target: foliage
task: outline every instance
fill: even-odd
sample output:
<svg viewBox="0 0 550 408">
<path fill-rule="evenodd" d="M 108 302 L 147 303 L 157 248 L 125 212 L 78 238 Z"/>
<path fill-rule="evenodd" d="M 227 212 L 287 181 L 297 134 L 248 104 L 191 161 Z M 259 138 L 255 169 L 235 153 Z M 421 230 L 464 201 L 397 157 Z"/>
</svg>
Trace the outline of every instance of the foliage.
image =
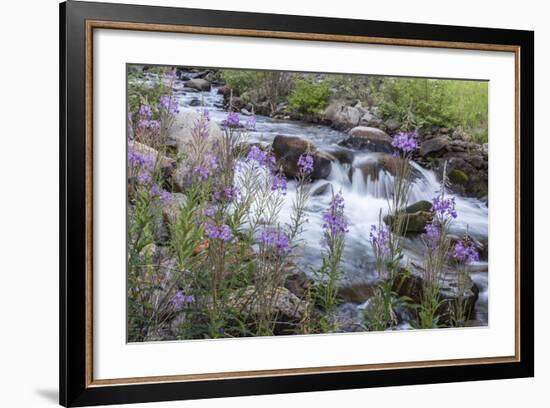
<svg viewBox="0 0 550 408">
<path fill-rule="evenodd" d="M 303 114 L 314 114 L 319 112 L 328 106 L 330 94 L 330 88 L 326 82 L 316 83 L 310 80 L 301 79 L 296 81 L 295 86 L 288 98 L 289 108 Z"/>
<path fill-rule="evenodd" d="M 449 80 L 414 78 L 385 78 L 375 95 L 375 99 L 381 114 L 385 117 L 392 117 L 403 123 L 417 127 L 434 125 L 454 128 L 459 126 L 474 136 L 478 142 L 486 142 L 488 133 L 488 83 L 483 81 Z"/>
</svg>

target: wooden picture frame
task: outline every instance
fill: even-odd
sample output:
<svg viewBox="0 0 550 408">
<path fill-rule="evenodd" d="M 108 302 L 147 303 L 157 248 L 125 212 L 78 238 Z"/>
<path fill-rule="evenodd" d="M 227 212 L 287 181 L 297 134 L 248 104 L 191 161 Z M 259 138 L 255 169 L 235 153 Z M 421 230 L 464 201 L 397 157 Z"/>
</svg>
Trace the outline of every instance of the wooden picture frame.
<svg viewBox="0 0 550 408">
<path fill-rule="evenodd" d="M 79 406 L 313 391 L 525 377 L 534 376 L 534 142 L 534 32 L 525 31 L 296 16 L 68 1 L 60 5 L 60 305 L 60 403 L 65 406 Z M 510 356 L 365 365 L 353 365 L 174 376 L 140 377 L 97 381 L 93 376 L 93 280 L 93 142 L 93 83 L 92 79 L 93 31 L 102 28 L 121 30 L 304 40 L 383 45 L 511 52 L 515 54 L 516 73 L 515 84 L 515 164 L 515 207 L 516 252 L 515 256 L 516 298 L 515 354 Z"/>
</svg>

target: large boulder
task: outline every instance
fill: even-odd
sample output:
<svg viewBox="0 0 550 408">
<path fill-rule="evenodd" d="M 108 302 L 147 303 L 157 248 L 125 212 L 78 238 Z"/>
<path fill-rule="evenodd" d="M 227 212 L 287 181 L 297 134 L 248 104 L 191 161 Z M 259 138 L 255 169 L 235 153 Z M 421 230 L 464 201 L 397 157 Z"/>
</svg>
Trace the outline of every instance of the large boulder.
<svg viewBox="0 0 550 408">
<path fill-rule="evenodd" d="M 320 150 L 313 144 L 306 140 L 296 136 L 277 135 L 274 139 L 272 146 L 272 150 L 277 160 L 278 165 L 282 167 L 283 171 L 287 177 L 296 177 L 299 173 L 299 169 L 297 163 L 301 155 L 307 153 L 312 154 L 314 161 L 314 170 L 311 175 L 311 179 L 322 179 L 327 178 L 330 174 L 332 161 L 336 161 L 336 158 L 330 154 Z"/>
<path fill-rule="evenodd" d="M 432 221 L 433 217 L 433 213 L 429 211 L 418 211 L 410 213 L 405 212 L 404 217 L 403 223 L 402 225 L 404 229 L 403 234 L 419 234 L 424 232 L 426 225 Z M 397 233 L 402 231 L 396 231 L 398 223 L 396 224 L 397 220 L 395 216 L 388 214 L 383 219 L 386 224 L 390 226 L 393 232 Z"/>
<path fill-rule="evenodd" d="M 194 89 L 201 91 L 210 91 L 211 87 L 211 86 L 210 82 L 204 79 L 198 78 L 193 78 L 186 82 L 185 85 L 186 87 Z"/>
<path fill-rule="evenodd" d="M 174 159 L 161 155 L 159 159 L 159 152 L 155 149 L 145 144 L 132 140 L 128 140 L 128 151 L 132 150 L 144 155 L 150 156 L 156 164 L 158 159 L 160 168 L 160 169 L 164 177 L 170 177 L 172 174 L 176 166 L 176 162 Z"/>
<path fill-rule="evenodd" d="M 308 303 L 294 294 L 288 289 L 284 287 L 279 287 L 265 294 L 261 303 L 259 300 L 259 294 L 254 286 L 250 286 L 237 290 L 229 296 L 229 304 L 235 309 L 240 312 L 246 322 L 256 322 L 262 306 L 262 304 L 270 304 L 271 308 L 270 312 L 276 324 L 274 330 L 276 334 L 282 334 L 291 332 L 294 327 L 302 320 L 308 308 Z"/>
<path fill-rule="evenodd" d="M 193 140 L 193 133 L 197 123 L 201 120 L 201 114 L 197 112 L 185 111 L 177 115 L 168 135 L 168 143 L 175 145 L 178 153 L 183 157 L 187 157 L 191 156 L 193 151 L 191 147 Z M 179 191 L 185 191 L 189 180 L 190 168 L 190 164 L 186 159 L 179 163 L 172 175 L 175 188 Z M 216 151 L 223 134 L 218 125 L 211 120 L 208 124 L 207 150 L 212 152 Z"/>
<path fill-rule="evenodd" d="M 456 271 L 446 271 L 439 283 L 439 297 L 441 304 L 438 311 L 439 317 L 439 323 L 449 325 L 451 322 L 451 310 L 460 295 L 456 282 L 457 280 Z M 417 265 L 413 265 L 410 271 L 406 272 L 399 278 L 395 280 L 393 289 L 398 295 L 410 298 L 413 304 L 420 304 L 423 296 L 424 280 L 423 268 Z M 465 302 L 465 307 L 468 316 L 472 317 L 475 305 L 479 296 L 479 289 L 472 279 L 468 277 L 465 285 L 466 289 L 463 294 Z"/>
<path fill-rule="evenodd" d="M 439 156 L 441 153 L 446 151 L 451 142 L 450 138 L 446 136 L 440 136 L 425 141 L 421 144 L 419 154 L 424 157 L 431 156 Z"/>
<path fill-rule="evenodd" d="M 342 129 L 349 129 L 354 127 L 358 125 L 364 113 L 360 108 L 346 105 L 346 103 L 342 101 L 334 101 L 325 109 L 324 116 L 330 121 L 331 121 L 334 127 Z"/>
<path fill-rule="evenodd" d="M 392 138 L 383 131 L 376 128 L 364 126 L 357 126 L 350 130 L 350 137 L 339 143 L 342 146 L 359 150 L 366 149 L 373 152 L 381 152 L 390 153 L 393 151 L 392 144 Z"/>
<path fill-rule="evenodd" d="M 170 224 L 171 223 L 175 222 L 180 212 L 182 207 L 185 205 L 186 199 L 185 195 L 181 193 L 171 193 L 170 198 L 167 202 L 162 202 L 162 213 L 164 221 Z"/>
</svg>

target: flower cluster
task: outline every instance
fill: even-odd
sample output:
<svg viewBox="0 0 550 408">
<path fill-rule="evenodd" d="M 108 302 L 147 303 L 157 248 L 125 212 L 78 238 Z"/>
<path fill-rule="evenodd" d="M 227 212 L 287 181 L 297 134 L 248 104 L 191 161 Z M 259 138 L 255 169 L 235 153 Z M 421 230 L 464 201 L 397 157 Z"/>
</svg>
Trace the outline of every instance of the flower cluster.
<svg viewBox="0 0 550 408">
<path fill-rule="evenodd" d="M 170 202 L 171 198 L 171 193 L 163 189 L 157 184 L 153 184 L 150 189 L 149 192 L 152 198 L 158 198 L 163 204 L 167 204 Z"/>
<path fill-rule="evenodd" d="M 410 132 L 401 132 L 394 135 L 392 142 L 392 146 L 405 154 L 407 154 L 417 149 L 418 146 L 416 133 Z"/>
<path fill-rule="evenodd" d="M 202 164 L 198 165 L 193 168 L 193 172 L 197 177 L 200 182 L 208 178 L 218 167 L 216 155 L 208 154 L 204 157 Z"/>
<path fill-rule="evenodd" d="M 234 112 L 230 112 L 227 117 L 223 120 L 221 124 L 223 128 L 238 128 L 240 125 L 240 119 L 238 113 Z"/>
<path fill-rule="evenodd" d="M 162 95 L 160 98 L 159 107 L 159 111 L 164 111 L 171 114 L 176 114 L 180 112 L 179 104 L 177 100 L 170 95 Z"/>
<path fill-rule="evenodd" d="M 337 237 L 346 233 L 349 232 L 347 222 L 344 216 L 344 199 L 341 193 L 337 193 L 339 194 L 333 195 L 330 205 L 326 212 L 323 215 L 323 227 L 328 235 L 329 234 L 332 237 Z"/>
<path fill-rule="evenodd" d="M 300 156 L 297 162 L 298 167 L 300 171 L 301 172 L 305 174 L 311 174 L 314 170 L 314 160 L 313 158 L 310 154 L 306 153 L 301 155 Z"/>
<path fill-rule="evenodd" d="M 457 213 L 455 209 L 455 197 L 445 198 L 442 196 L 437 196 L 432 199 L 432 211 L 440 218 L 444 218 L 448 217 L 457 218 Z"/>
<path fill-rule="evenodd" d="M 260 240 L 263 245 L 271 248 L 275 249 L 277 253 L 282 254 L 286 254 L 290 252 L 289 239 L 287 234 L 279 230 L 271 228 L 266 228 L 261 232 L 260 236 Z"/>
<path fill-rule="evenodd" d="M 132 168 L 138 168 L 146 170 L 150 170 L 154 167 L 155 161 L 155 155 L 141 152 L 131 147 L 128 150 L 128 162 Z"/>
<path fill-rule="evenodd" d="M 245 123 L 245 128 L 250 131 L 252 131 L 256 130 L 256 117 L 254 116 L 250 116 Z"/>
<path fill-rule="evenodd" d="M 231 185 L 232 186 L 227 186 L 223 188 L 224 195 L 226 199 L 231 200 L 238 199 L 240 194 L 238 187 Z"/>
<path fill-rule="evenodd" d="M 286 194 L 287 190 L 287 180 L 285 176 L 283 175 L 278 174 L 273 177 L 272 184 L 272 191 L 278 191 L 284 195 Z"/>
<path fill-rule="evenodd" d="M 469 263 L 475 262 L 479 261 L 479 254 L 472 242 L 467 242 L 460 239 L 455 245 L 452 251 L 451 256 L 460 262 Z"/>
<path fill-rule="evenodd" d="M 153 114 L 151 106 L 145 104 L 140 106 L 138 114 L 139 114 L 140 119 L 152 119 L 152 116 Z"/>
<path fill-rule="evenodd" d="M 195 300 L 193 295 L 185 295 L 182 290 L 178 290 L 171 300 L 173 307 L 177 310 L 181 310 L 184 306 L 188 306 L 192 304 Z"/>
<path fill-rule="evenodd" d="M 276 163 L 275 158 L 267 152 L 263 151 L 263 150 L 256 146 L 252 146 L 249 151 L 246 158 L 247 162 L 255 162 L 261 166 L 264 166 L 273 169 Z"/>
<path fill-rule="evenodd" d="M 204 222 L 204 228 L 206 236 L 213 239 L 218 239 L 224 241 L 229 241 L 233 238 L 233 234 L 231 230 L 228 226 L 224 224 L 220 226 L 213 225 L 209 222 Z"/>
<path fill-rule="evenodd" d="M 373 246 L 378 255 L 388 257 L 391 253 L 391 233 L 389 227 L 384 224 L 379 225 L 381 226 L 371 225 L 370 239 Z"/>
<path fill-rule="evenodd" d="M 425 233 L 422 235 L 427 246 L 432 249 L 436 248 L 439 243 L 441 235 L 441 233 L 440 228 L 432 223 L 428 223 L 425 227 Z"/>
</svg>

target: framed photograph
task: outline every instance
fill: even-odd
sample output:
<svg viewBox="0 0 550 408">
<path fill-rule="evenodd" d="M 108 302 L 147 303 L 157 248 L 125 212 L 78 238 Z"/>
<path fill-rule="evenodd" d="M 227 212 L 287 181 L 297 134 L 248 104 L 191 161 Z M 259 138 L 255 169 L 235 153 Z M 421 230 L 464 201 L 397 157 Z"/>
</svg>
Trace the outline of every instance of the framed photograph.
<svg viewBox="0 0 550 408">
<path fill-rule="evenodd" d="M 534 376 L 533 152 L 534 32 L 525 31 L 67 1 L 60 6 L 60 184 L 60 404 L 78 406 L 525 377 Z"/>
</svg>

